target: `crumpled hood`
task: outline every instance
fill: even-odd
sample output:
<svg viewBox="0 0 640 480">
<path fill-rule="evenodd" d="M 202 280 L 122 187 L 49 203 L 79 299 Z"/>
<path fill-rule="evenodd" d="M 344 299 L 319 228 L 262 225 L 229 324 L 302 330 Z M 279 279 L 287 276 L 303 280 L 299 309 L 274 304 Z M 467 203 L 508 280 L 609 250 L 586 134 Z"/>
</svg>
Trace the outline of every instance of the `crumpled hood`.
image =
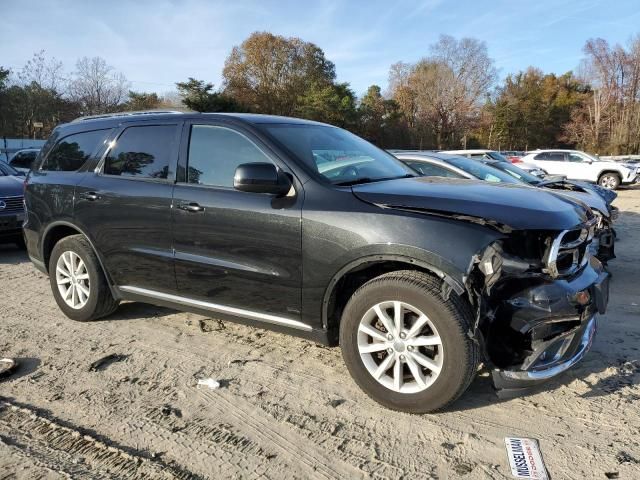
<svg viewBox="0 0 640 480">
<path fill-rule="evenodd" d="M 429 177 L 415 177 L 356 185 L 351 188 L 355 196 L 366 202 L 388 208 L 398 208 L 453 217 L 470 217 L 487 220 L 491 223 L 515 230 L 535 229 L 548 230 L 561 230 L 570 229 L 590 219 L 593 215 L 583 203 L 558 194 L 530 186 L 511 184 L 493 184 L 489 182 L 461 179 L 449 179 Z"/>
<path fill-rule="evenodd" d="M 13 176 L 0 176 L 0 197 L 23 196 L 23 179 Z"/>
<path fill-rule="evenodd" d="M 583 190 L 585 192 L 593 192 L 598 195 L 609 205 L 616 199 L 618 195 L 615 191 L 606 189 L 596 184 L 592 184 L 587 182 L 567 179 L 566 176 L 555 176 L 551 177 L 547 177 L 539 184 L 536 186 L 545 187 L 552 185 L 566 185 L 568 189 L 576 187 Z M 589 206 L 593 208 L 590 204 Z"/>
</svg>

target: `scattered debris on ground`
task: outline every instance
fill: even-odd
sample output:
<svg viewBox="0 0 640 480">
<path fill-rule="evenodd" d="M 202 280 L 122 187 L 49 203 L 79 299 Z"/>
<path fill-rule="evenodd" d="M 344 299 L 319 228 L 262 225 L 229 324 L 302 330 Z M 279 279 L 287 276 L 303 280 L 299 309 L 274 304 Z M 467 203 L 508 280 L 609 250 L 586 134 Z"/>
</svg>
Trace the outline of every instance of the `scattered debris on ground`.
<svg viewBox="0 0 640 480">
<path fill-rule="evenodd" d="M 10 375 L 14 372 L 18 365 L 16 361 L 10 358 L 0 358 L 0 378 L 8 377 Z"/>
<path fill-rule="evenodd" d="M 512 476 L 519 479 L 525 479 L 548 480 L 548 475 L 537 440 L 529 438 L 506 437 L 505 442 L 509 464 L 511 468 Z"/>
<path fill-rule="evenodd" d="M 221 320 L 217 319 L 200 319 L 198 323 L 200 329 L 203 333 L 207 333 L 216 331 L 225 330 L 225 325 Z"/>
<path fill-rule="evenodd" d="M 116 354 L 110 354 L 99 359 L 91 363 L 91 364 L 88 370 L 94 372 L 103 370 L 109 367 L 111 364 L 123 361 L 127 359 L 130 355 Z"/>
<path fill-rule="evenodd" d="M 220 383 L 212 378 L 207 378 L 205 379 L 198 379 L 197 384 L 197 388 L 201 388 L 207 387 L 210 389 L 216 389 L 220 388 Z"/>
</svg>

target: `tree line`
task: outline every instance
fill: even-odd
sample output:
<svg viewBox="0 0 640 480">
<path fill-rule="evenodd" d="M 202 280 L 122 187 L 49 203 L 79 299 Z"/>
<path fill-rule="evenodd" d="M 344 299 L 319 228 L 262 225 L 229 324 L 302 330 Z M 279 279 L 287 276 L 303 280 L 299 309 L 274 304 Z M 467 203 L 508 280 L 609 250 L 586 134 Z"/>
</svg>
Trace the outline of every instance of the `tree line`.
<svg viewBox="0 0 640 480">
<path fill-rule="evenodd" d="M 398 62 L 390 67 L 388 85 L 385 91 L 378 85 L 371 85 L 359 99 L 348 83 L 338 82 L 334 65 L 318 45 L 295 38 L 289 38 L 266 32 L 255 32 L 232 50 L 225 60 L 220 88 L 204 80 L 190 78 L 176 84 L 176 90 L 164 95 L 133 91 L 125 76 L 99 57 L 78 59 L 74 72 L 66 73 L 61 63 L 39 51 L 16 72 L 0 67 L 0 136 L 46 138 L 56 124 L 81 116 L 126 110 L 169 109 L 186 109 L 204 112 L 250 112 L 300 117 L 325 122 L 346 128 L 385 148 L 445 149 L 482 147 L 505 150 L 526 150 L 541 147 L 571 147 L 602 154 L 626 154 L 640 152 L 640 35 L 632 39 L 627 46 L 613 45 L 602 39 L 589 39 L 583 48 L 584 57 L 577 69 L 561 75 L 546 73 L 534 67 L 509 75 L 498 83 L 498 72 L 484 42 L 470 38 L 458 39 L 445 35 L 428 48 L 427 54 L 415 63 Z"/>
</svg>

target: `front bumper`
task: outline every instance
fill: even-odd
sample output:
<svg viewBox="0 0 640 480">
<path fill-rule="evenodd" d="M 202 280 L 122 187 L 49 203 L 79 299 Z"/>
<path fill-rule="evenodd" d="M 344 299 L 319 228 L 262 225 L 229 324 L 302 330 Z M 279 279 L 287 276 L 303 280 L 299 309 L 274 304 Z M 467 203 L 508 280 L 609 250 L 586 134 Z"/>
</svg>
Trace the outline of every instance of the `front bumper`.
<svg viewBox="0 0 640 480">
<path fill-rule="evenodd" d="M 510 329 L 516 332 L 513 338 L 520 339 L 522 347 L 517 363 L 503 367 L 494 366 L 492 373 L 493 381 L 500 397 L 507 398 L 521 394 L 568 370 L 581 360 L 591 347 L 597 327 L 596 314 L 605 312 L 607 306 L 609 293 L 609 276 L 598 261 L 592 258 L 590 262 L 580 274 L 570 281 L 562 280 L 533 287 L 524 296 L 522 291 L 505 302 L 510 305 Z M 582 294 L 583 301 L 580 305 L 576 304 L 576 298 Z M 513 308 L 514 302 L 519 308 Z"/>
<path fill-rule="evenodd" d="M 494 385 L 500 397 L 505 398 L 520 395 L 571 368 L 584 357 L 591 347 L 597 328 L 597 320 L 595 316 L 590 318 L 588 322 L 570 334 L 554 340 L 547 351 L 551 349 L 555 350 L 550 362 L 528 370 L 507 370 L 493 369 L 492 374 Z"/>
<path fill-rule="evenodd" d="M 14 241 L 22 237 L 22 225 L 24 218 L 24 213 L 9 213 L 0 215 L 0 242 L 9 241 Z"/>
</svg>

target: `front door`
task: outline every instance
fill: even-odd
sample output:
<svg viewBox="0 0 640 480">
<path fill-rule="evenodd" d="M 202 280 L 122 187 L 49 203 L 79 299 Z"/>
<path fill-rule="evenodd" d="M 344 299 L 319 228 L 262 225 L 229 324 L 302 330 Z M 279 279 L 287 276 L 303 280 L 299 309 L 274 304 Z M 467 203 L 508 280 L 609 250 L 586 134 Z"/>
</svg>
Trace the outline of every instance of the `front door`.
<svg viewBox="0 0 640 480">
<path fill-rule="evenodd" d="M 233 188 L 233 179 L 236 167 L 241 164 L 255 162 L 272 162 L 287 171 L 286 166 L 281 163 L 258 138 L 238 127 L 223 124 L 194 122 L 185 126 L 184 144 L 181 150 L 180 166 L 184 168 L 184 178 L 179 178 L 174 190 L 173 213 L 176 280 L 182 296 L 216 305 L 221 311 L 270 321 L 271 317 L 282 317 L 285 325 L 290 318 L 295 324 L 300 315 L 302 270 L 301 237 L 301 209 L 303 193 L 300 185 L 286 197 L 277 198 L 272 195 L 241 192 Z"/>
<path fill-rule="evenodd" d="M 177 162 L 180 128 L 180 123 L 155 124 L 132 124 L 118 131 L 96 172 L 88 173 L 76 188 L 75 218 L 79 226 L 89 232 L 97 249 L 102 255 L 107 270 L 116 285 L 143 288 L 156 291 L 175 292 L 176 288 L 173 262 L 171 220 L 171 207 L 173 184 Z"/>
</svg>

